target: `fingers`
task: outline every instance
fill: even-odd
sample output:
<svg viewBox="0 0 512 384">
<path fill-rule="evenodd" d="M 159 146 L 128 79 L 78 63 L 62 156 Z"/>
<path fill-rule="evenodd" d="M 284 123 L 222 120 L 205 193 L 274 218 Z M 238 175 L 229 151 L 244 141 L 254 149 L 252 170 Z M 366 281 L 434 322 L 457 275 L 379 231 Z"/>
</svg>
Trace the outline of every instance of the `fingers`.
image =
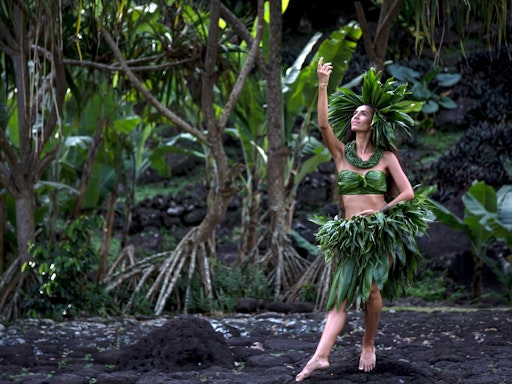
<svg viewBox="0 0 512 384">
<path fill-rule="evenodd" d="M 369 216 L 378 212 L 378 211 L 370 209 L 369 210 L 365 210 L 358 213 L 357 216 L 362 216 L 364 217 Z"/>
<path fill-rule="evenodd" d="M 324 69 L 329 72 L 332 71 L 332 63 L 328 62 L 324 64 L 323 61 L 323 57 L 321 57 L 318 62 L 318 71 L 320 71 L 323 69 Z"/>
<path fill-rule="evenodd" d="M 323 57 L 321 57 L 318 62 L 317 73 L 319 81 L 319 86 L 325 86 L 328 84 L 330 75 L 332 71 L 332 64 L 329 62 L 324 64 L 323 61 Z"/>
</svg>

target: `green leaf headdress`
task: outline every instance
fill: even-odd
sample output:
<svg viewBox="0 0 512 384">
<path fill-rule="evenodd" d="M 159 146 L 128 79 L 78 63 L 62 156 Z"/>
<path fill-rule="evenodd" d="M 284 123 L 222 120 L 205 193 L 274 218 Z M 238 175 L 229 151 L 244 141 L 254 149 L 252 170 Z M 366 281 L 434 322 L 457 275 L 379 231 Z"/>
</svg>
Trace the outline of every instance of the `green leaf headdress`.
<svg viewBox="0 0 512 384">
<path fill-rule="evenodd" d="M 397 149 L 395 145 L 395 131 L 401 129 L 410 136 L 410 130 L 415 121 L 406 113 L 414 109 L 417 102 L 403 99 L 406 94 L 407 83 L 396 87 L 394 78 L 389 78 L 383 85 L 380 80 L 380 74 L 372 67 L 363 77 L 362 95 L 358 95 L 348 88 L 339 88 L 329 103 L 329 121 L 339 139 L 346 143 L 347 132 L 350 128 L 350 120 L 356 108 L 362 105 L 368 105 L 375 109 L 372 122 L 373 130 L 372 140 L 374 145 L 387 149 Z"/>
</svg>

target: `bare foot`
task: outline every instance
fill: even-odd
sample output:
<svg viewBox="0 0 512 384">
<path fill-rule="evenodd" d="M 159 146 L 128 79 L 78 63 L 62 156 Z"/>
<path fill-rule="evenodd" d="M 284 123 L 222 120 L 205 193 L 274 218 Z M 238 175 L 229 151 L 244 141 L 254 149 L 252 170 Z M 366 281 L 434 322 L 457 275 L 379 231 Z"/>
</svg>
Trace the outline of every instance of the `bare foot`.
<svg viewBox="0 0 512 384">
<path fill-rule="evenodd" d="M 362 371 L 368 372 L 374 369 L 376 365 L 376 356 L 375 347 L 373 346 L 363 346 L 359 363 L 359 370 L 364 370 Z"/>
<path fill-rule="evenodd" d="M 329 362 L 326 360 L 322 360 L 314 357 L 309 360 L 309 361 L 303 369 L 296 377 L 296 382 L 298 382 L 302 381 L 311 375 L 314 371 L 319 370 L 327 369 L 329 366 Z"/>
</svg>

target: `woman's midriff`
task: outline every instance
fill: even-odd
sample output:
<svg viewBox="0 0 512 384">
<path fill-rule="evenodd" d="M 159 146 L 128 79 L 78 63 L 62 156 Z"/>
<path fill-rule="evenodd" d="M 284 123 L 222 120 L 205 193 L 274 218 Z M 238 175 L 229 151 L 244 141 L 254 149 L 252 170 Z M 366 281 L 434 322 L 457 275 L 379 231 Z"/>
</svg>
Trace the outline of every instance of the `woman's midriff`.
<svg viewBox="0 0 512 384">
<path fill-rule="evenodd" d="M 371 194 L 365 195 L 345 195 L 341 196 L 342 201 L 345 211 L 345 218 L 349 218 L 363 211 L 368 210 L 380 210 L 386 203 L 383 195 Z"/>
</svg>

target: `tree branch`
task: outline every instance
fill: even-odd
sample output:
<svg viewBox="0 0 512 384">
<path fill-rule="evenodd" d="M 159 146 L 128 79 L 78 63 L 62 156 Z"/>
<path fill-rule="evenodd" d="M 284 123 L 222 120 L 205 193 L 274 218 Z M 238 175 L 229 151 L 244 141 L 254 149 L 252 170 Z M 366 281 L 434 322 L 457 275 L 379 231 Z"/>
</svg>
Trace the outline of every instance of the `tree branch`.
<svg viewBox="0 0 512 384">
<path fill-rule="evenodd" d="M 12 49 L 11 48 L 0 41 L 0 52 L 5 52 L 7 55 L 12 57 L 12 56 L 16 54 L 16 51 Z"/>
<path fill-rule="evenodd" d="M 15 2 L 18 8 L 26 15 L 30 14 L 29 13 L 29 9 L 27 5 L 26 4 L 25 0 L 15 0 Z"/>
<path fill-rule="evenodd" d="M 90 177 L 92 173 L 94 162 L 95 161 L 101 145 L 104 141 L 104 134 L 103 134 L 108 122 L 108 118 L 102 118 L 99 123 L 89 148 L 86 161 L 82 168 L 82 174 L 79 182 L 78 193 L 74 206 L 71 213 L 71 219 L 77 218 L 82 208 L 82 204 L 85 196 Z"/>
<path fill-rule="evenodd" d="M 394 19 L 399 12 L 404 0 L 393 0 L 390 4 L 390 0 L 384 1 L 381 10 L 381 14 L 379 18 L 378 28 L 374 40 L 374 50 L 377 56 L 384 58 L 389 38 L 389 35 L 392 25 Z"/>
<path fill-rule="evenodd" d="M 220 137 L 220 132 L 217 128 L 217 124 L 215 116 L 214 103 L 214 92 L 213 92 L 217 70 L 216 64 L 217 60 L 218 46 L 219 37 L 220 33 L 218 24 L 220 12 L 220 0 L 212 0 L 210 3 L 210 13 L 207 44 L 204 62 L 203 72 L 201 78 L 201 109 L 203 113 L 203 119 L 207 128 L 211 144 L 218 141 L 216 139 Z M 220 170 L 220 166 L 216 167 Z"/>
<path fill-rule="evenodd" d="M 142 66 L 135 66 L 131 65 L 130 61 L 126 61 L 128 66 L 132 72 L 140 72 L 161 71 L 171 67 L 178 66 L 195 61 L 199 58 L 194 57 L 192 58 L 184 59 L 178 61 L 152 65 Z M 65 64 L 70 65 L 81 67 L 87 67 L 97 69 L 104 72 L 111 73 L 122 71 L 122 67 L 119 65 L 111 65 L 99 63 L 93 61 L 83 60 L 65 59 L 64 62 Z"/>
<path fill-rule="evenodd" d="M 199 140 L 208 145 L 207 137 L 199 130 L 193 127 L 167 108 L 152 95 L 128 66 L 121 52 L 112 38 L 108 31 L 101 27 L 101 33 L 103 37 L 112 50 L 114 54 L 121 66 L 122 71 L 129 79 L 137 90 L 143 95 L 146 100 L 158 110 L 161 114 L 174 123 L 181 129 L 191 134 Z"/>
<path fill-rule="evenodd" d="M 359 1 L 354 1 L 354 5 L 361 29 L 366 52 L 369 57 L 370 61 L 375 61 L 375 54 L 374 47 L 369 29 L 367 23 L 363 7 Z"/>
<path fill-rule="evenodd" d="M 55 78 L 55 74 L 53 70 L 46 76 L 44 79 L 41 79 L 41 85 L 37 90 L 35 94 L 32 99 L 31 105 L 30 109 L 34 111 L 38 110 L 38 105 L 40 105 L 44 99 L 44 98 L 47 93 L 52 87 L 52 83 L 54 78 Z"/>
<path fill-rule="evenodd" d="M 258 12 L 256 21 L 257 25 L 257 34 L 255 39 L 252 39 L 252 45 L 247 59 L 240 73 L 225 105 L 223 112 L 218 124 L 221 129 L 225 127 L 228 119 L 239 97 L 245 82 L 254 65 L 259 49 L 259 44 L 261 40 L 263 32 L 263 2 L 258 0 Z"/>
<path fill-rule="evenodd" d="M 10 173 L 11 175 L 9 168 L 3 164 L 0 164 L 0 185 L 1 185 L 10 192 Z"/>
<path fill-rule="evenodd" d="M 154 64 L 142 66 L 135 66 L 140 63 L 153 62 L 166 58 L 166 54 L 160 54 L 152 56 L 130 60 L 126 60 L 127 64 L 133 72 L 146 72 L 162 70 L 172 67 L 192 62 L 199 60 L 200 56 L 199 55 L 189 58 L 172 62 L 168 62 L 160 64 Z M 66 65 L 71 65 L 75 66 L 93 68 L 108 73 L 113 73 L 122 71 L 121 66 L 116 64 L 105 64 L 87 60 L 63 59 L 63 63 Z M 51 60 L 51 53 L 43 47 L 34 45 L 31 45 L 31 49 L 37 51 L 40 55 L 44 55 Z"/>
<path fill-rule="evenodd" d="M 222 18 L 236 30 L 238 35 L 249 45 L 247 46 L 252 46 L 254 39 L 249 31 L 236 15 L 233 14 L 225 5 L 221 3 L 220 6 L 220 14 Z"/>
<path fill-rule="evenodd" d="M 47 26 L 52 29 L 47 32 L 50 43 L 50 51 L 52 52 L 51 63 L 51 72 L 53 75 L 51 79 L 51 84 L 54 85 L 52 94 L 53 96 L 53 106 L 45 122 L 42 133 L 41 144 L 36 150 L 36 159 L 44 149 L 46 144 L 54 132 L 56 126 L 62 119 L 62 113 L 67 87 L 65 68 L 63 61 L 63 38 L 61 30 L 62 20 L 62 15 L 60 2 L 55 2 L 54 7 L 49 11 L 53 13 L 52 22 Z"/>
<path fill-rule="evenodd" d="M 52 150 L 45 155 L 42 159 L 37 162 L 34 172 L 35 176 L 34 176 L 36 180 L 39 180 L 41 175 L 44 170 L 56 157 L 58 153 L 59 149 L 58 147 Z"/>
<path fill-rule="evenodd" d="M 11 54 L 15 53 L 18 49 L 19 51 L 19 46 L 16 40 L 9 29 L 4 22 L 0 19 L 0 35 L 3 36 L 3 40 L 5 40 L 5 45 L 1 43 L 0 48 L 3 46 L 9 49 L 9 53 L 6 49 L 5 51 L 6 53 Z"/>
<path fill-rule="evenodd" d="M 0 148 L 4 153 L 7 160 L 10 166 L 12 167 L 16 164 L 17 164 L 18 159 L 10 144 L 8 139 L 4 131 L 0 129 Z"/>
<path fill-rule="evenodd" d="M 225 6 L 221 2 L 220 9 L 221 15 L 225 20 L 229 24 L 233 27 L 239 36 L 246 42 L 248 46 L 252 47 L 254 38 L 252 36 L 250 32 L 242 22 Z M 258 49 L 258 54 L 257 58 L 260 69 L 265 73 L 267 70 L 267 65 L 265 62 L 264 57 L 260 49 Z"/>
</svg>

